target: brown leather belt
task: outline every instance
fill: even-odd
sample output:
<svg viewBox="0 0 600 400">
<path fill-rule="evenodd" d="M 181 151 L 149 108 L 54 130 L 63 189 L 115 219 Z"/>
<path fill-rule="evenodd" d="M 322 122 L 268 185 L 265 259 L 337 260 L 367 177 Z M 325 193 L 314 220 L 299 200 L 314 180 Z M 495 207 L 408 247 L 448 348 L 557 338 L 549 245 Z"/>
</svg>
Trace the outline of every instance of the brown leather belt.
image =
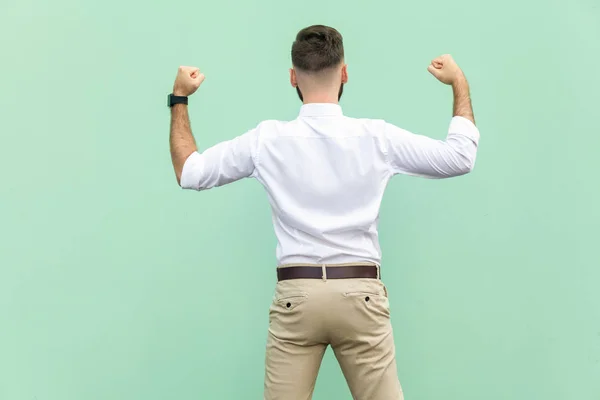
<svg viewBox="0 0 600 400">
<path fill-rule="evenodd" d="M 326 279 L 352 279 L 361 278 L 380 279 L 380 274 L 378 274 L 378 267 L 374 265 L 349 265 L 345 266 L 326 267 Z M 278 268 L 277 273 L 278 281 L 294 279 L 323 279 L 323 274 L 322 267 L 316 266 L 290 266 L 288 267 Z"/>
</svg>

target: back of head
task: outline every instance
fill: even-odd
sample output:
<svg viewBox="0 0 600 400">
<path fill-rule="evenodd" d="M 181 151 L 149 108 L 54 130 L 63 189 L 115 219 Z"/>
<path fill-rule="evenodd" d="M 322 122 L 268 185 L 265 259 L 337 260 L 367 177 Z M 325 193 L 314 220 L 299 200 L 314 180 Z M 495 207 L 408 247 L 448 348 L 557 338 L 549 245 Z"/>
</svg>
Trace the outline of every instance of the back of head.
<svg viewBox="0 0 600 400">
<path fill-rule="evenodd" d="M 341 65 L 344 59 L 343 37 L 337 30 L 333 28 L 321 25 L 315 25 L 303 29 L 298 33 L 292 47 L 291 53 L 293 66 L 298 70 L 303 72 L 312 74 L 321 72 Z"/>
</svg>

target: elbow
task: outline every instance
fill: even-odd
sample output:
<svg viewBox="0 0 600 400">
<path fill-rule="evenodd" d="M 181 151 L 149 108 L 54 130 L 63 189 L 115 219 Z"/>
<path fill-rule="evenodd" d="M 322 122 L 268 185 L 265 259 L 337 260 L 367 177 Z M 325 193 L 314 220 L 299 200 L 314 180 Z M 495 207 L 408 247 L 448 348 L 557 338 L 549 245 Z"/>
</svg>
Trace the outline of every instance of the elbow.
<svg viewBox="0 0 600 400">
<path fill-rule="evenodd" d="M 475 158 L 473 157 L 463 157 L 458 167 L 458 176 L 465 175 L 470 173 L 473 171 L 475 164 Z"/>
<path fill-rule="evenodd" d="M 462 176 L 470 173 L 473 171 L 475 163 L 475 159 L 473 156 L 469 156 L 460 154 L 454 157 L 452 161 L 447 163 L 440 178 L 450 178 Z"/>
<path fill-rule="evenodd" d="M 451 170 L 450 176 L 460 176 L 468 174 L 472 172 L 475 165 L 477 153 L 477 144 L 468 138 L 466 142 L 459 141 L 458 138 L 453 138 L 447 142 L 448 147 L 447 148 L 448 152 L 446 155 L 447 165 L 450 172 Z"/>
<path fill-rule="evenodd" d="M 477 151 L 476 147 L 472 147 L 474 148 L 462 149 L 460 148 L 454 149 L 452 158 L 450 156 L 453 173 L 452 176 L 460 176 L 468 174 L 472 172 L 474 168 L 475 164 Z"/>
<path fill-rule="evenodd" d="M 186 190 L 202 191 L 207 189 L 203 182 L 196 179 L 188 174 L 184 175 L 181 171 L 179 172 L 176 171 L 176 180 L 178 185 L 181 189 Z"/>
<path fill-rule="evenodd" d="M 198 161 L 199 155 L 195 152 L 186 157 L 181 157 L 173 158 L 173 165 L 176 182 L 181 189 L 194 189 L 198 190 L 195 183 L 198 179 Z"/>
</svg>

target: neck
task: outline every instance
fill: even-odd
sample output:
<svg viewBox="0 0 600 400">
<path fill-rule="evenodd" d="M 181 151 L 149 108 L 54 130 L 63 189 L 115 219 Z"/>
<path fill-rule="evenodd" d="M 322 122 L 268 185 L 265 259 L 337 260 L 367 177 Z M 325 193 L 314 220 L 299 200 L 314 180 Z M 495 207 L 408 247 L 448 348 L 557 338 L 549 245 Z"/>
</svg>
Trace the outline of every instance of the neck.
<svg viewBox="0 0 600 400">
<path fill-rule="evenodd" d="M 303 93 L 303 104 L 320 103 L 326 103 L 339 104 L 338 97 L 338 93 Z"/>
</svg>

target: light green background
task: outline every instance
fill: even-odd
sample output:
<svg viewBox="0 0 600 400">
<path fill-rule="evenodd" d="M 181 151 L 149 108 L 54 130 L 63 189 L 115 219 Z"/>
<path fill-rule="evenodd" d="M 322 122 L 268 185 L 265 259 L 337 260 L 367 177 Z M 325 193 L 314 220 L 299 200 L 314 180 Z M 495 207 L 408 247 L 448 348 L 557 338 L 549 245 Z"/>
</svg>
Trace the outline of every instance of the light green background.
<svg viewBox="0 0 600 400">
<path fill-rule="evenodd" d="M 400 376 L 408 400 L 600 400 L 600 382 L 599 127 L 600 5 L 597 0 L 555 1 L 306 1 L 206 1 L 188 2 L 3 0 L 0 9 L 1 58 L 0 155 L 0 400 L 67 400 L 262 399 L 264 352 L 269 306 L 274 288 L 275 244 L 266 197 L 258 183 L 248 180 L 204 193 L 184 192 L 177 188 L 169 159 L 167 94 L 179 64 L 198 65 L 208 78 L 190 105 L 193 130 L 202 149 L 240 134 L 266 119 L 294 119 L 300 104 L 288 84 L 289 50 L 296 31 L 318 22 L 337 27 L 344 34 L 350 77 L 342 104 L 346 115 L 383 118 L 404 128 L 443 139 L 450 119 L 451 92 L 425 72 L 431 57 L 451 52 L 470 78 L 475 112 L 482 136 L 475 172 L 465 177 L 444 181 L 397 178 L 390 183 L 381 211 L 381 240 L 384 253 L 384 279 L 390 291 Z M 326 354 L 314 399 L 350 399 L 349 393 L 332 353 Z"/>
</svg>

